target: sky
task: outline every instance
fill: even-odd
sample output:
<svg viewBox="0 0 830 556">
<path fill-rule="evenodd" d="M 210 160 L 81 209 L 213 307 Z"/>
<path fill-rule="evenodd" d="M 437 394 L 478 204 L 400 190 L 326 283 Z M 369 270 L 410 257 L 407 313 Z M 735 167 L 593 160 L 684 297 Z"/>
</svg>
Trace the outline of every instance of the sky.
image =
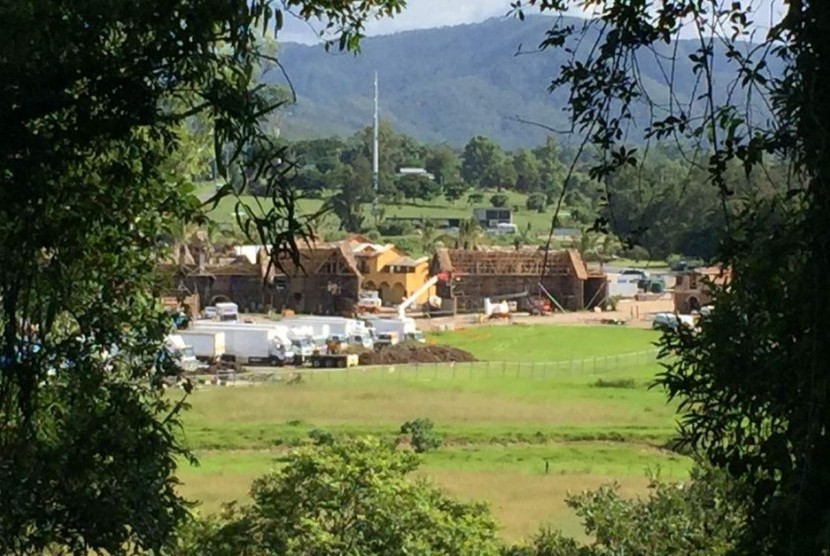
<svg viewBox="0 0 830 556">
<path fill-rule="evenodd" d="M 493 17 L 505 17 L 509 9 L 510 0 L 407 0 L 407 7 L 397 17 L 368 22 L 366 31 L 369 36 L 389 34 L 407 30 L 430 28 L 480 22 Z M 321 24 L 314 25 L 287 15 L 284 27 L 280 34 L 279 40 L 283 42 L 298 42 L 308 44 L 320 43 L 315 31 L 321 29 Z M 764 30 L 768 28 L 771 20 L 778 20 L 783 10 L 782 5 L 785 0 L 745 0 L 743 5 L 749 5 L 755 8 L 755 17 L 756 27 Z M 578 10 L 569 15 L 586 15 Z M 534 13 L 535 9 L 530 8 L 527 13 Z"/>
<path fill-rule="evenodd" d="M 407 0 L 407 6 L 402 13 L 391 19 L 387 18 L 379 21 L 372 21 L 367 24 L 367 35 L 384 35 L 407 30 L 431 28 L 478 22 L 494 17 L 505 16 L 509 9 L 510 0 Z M 299 42 L 310 44 L 318 42 L 314 32 L 308 24 L 288 15 L 280 39 L 285 42 Z M 315 28 L 319 29 L 323 27 L 318 24 Z"/>
</svg>

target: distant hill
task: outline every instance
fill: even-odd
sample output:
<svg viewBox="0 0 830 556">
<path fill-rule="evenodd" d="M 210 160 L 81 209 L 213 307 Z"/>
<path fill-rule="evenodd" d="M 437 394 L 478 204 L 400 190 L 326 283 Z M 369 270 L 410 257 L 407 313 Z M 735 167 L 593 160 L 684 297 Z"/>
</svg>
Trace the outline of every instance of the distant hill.
<svg viewBox="0 0 830 556">
<path fill-rule="evenodd" d="M 482 23 L 407 32 L 364 39 L 361 55 L 326 53 L 322 47 L 291 44 L 281 45 L 281 59 L 298 93 L 298 103 L 286 110 L 280 125 L 285 136 L 292 138 L 351 134 L 370 123 L 372 115 L 372 77 L 375 69 L 379 73 L 381 118 L 390 121 L 395 129 L 426 142 L 462 146 L 474 135 L 490 136 L 508 149 L 541 144 L 548 132 L 537 127 L 510 121 L 516 116 L 560 129 L 567 129 L 566 90 L 548 94 L 547 87 L 568 55 L 562 50 L 535 51 L 553 20 L 547 16 L 534 16 L 522 21 L 502 18 L 488 20 Z M 665 52 L 644 56 L 638 61 L 643 79 L 654 99 L 665 100 L 669 95 L 657 60 L 673 52 L 667 47 Z M 679 65 L 676 71 L 675 95 L 682 101 L 694 94 L 695 79 L 687 56 L 696 47 L 693 41 L 681 41 L 678 50 Z M 735 69 L 723 63 L 716 70 L 715 83 L 724 88 L 734 77 Z M 630 139 L 637 142 L 646 117 L 643 110 Z M 592 36 L 582 44 L 591 44 Z"/>
</svg>

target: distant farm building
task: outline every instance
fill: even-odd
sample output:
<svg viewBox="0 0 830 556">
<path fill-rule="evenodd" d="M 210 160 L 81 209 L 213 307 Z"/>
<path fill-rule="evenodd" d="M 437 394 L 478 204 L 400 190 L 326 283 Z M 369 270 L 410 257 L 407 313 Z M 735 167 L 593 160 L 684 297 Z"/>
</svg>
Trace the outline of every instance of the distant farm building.
<svg viewBox="0 0 830 556">
<path fill-rule="evenodd" d="M 467 312 L 481 311 L 485 297 L 493 300 L 515 298 L 520 310 L 530 310 L 530 296 L 550 294 L 563 309 L 574 311 L 591 308 L 604 302 L 608 285 L 604 274 L 590 274 L 578 251 L 572 249 L 556 252 L 547 252 L 537 249 L 497 249 L 479 250 L 439 249 L 433 258 L 430 269 L 432 274 L 445 273 L 451 279 L 439 283 L 436 293 L 439 297 L 451 300 L 458 311 Z"/>
<path fill-rule="evenodd" d="M 481 227 L 486 229 L 491 228 L 497 228 L 499 224 L 513 224 L 512 211 L 508 208 L 502 208 L 490 207 L 488 208 L 477 208 L 473 210 L 473 216 L 478 222 Z"/>
</svg>

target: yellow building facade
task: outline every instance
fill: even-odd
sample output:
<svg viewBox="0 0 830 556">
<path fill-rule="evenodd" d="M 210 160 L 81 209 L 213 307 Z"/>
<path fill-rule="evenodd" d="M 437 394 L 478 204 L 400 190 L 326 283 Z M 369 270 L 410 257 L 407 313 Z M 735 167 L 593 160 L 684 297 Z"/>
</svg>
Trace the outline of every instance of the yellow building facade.
<svg viewBox="0 0 830 556">
<path fill-rule="evenodd" d="M 398 305 L 422 287 L 429 277 L 429 257 L 413 259 L 393 244 L 377 244 L 362 236 L 354 235 L 345 240 L 355 258 L 358 269 L 362 276 L 362 289 L 377 291 L 384 305 Z M 434 292 L 434 286 L 421 293 L 414 303 L 425 304 Z"/>
</svg>

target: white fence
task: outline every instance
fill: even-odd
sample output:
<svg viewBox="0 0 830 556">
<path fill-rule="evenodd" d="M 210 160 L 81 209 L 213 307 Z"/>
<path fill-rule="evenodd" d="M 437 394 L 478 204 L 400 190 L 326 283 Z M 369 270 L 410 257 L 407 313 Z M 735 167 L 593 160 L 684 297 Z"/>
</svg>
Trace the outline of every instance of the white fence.
<svg viewBox="0 0 830 556">
<path fill-rule="evenodd" d="M 340 369 L 282 368 L 276 370 L 250 367 L 247 372 L 238 375 L 236 379 L 257 382 L 301 380 L 306 381 L 344 381 L 374 377 L 387 380 L 463 380 L 497 378 L 535 379 L 539 380 L 595 374 L 600 375 L 606 372 L 624 368 L 634 368 L 649 364 L 657 364 L 657 350 L 643 351 L 570 360 L 542 362 L 503 361 L 449 362 L 375 365 Z"/>
</svg>

